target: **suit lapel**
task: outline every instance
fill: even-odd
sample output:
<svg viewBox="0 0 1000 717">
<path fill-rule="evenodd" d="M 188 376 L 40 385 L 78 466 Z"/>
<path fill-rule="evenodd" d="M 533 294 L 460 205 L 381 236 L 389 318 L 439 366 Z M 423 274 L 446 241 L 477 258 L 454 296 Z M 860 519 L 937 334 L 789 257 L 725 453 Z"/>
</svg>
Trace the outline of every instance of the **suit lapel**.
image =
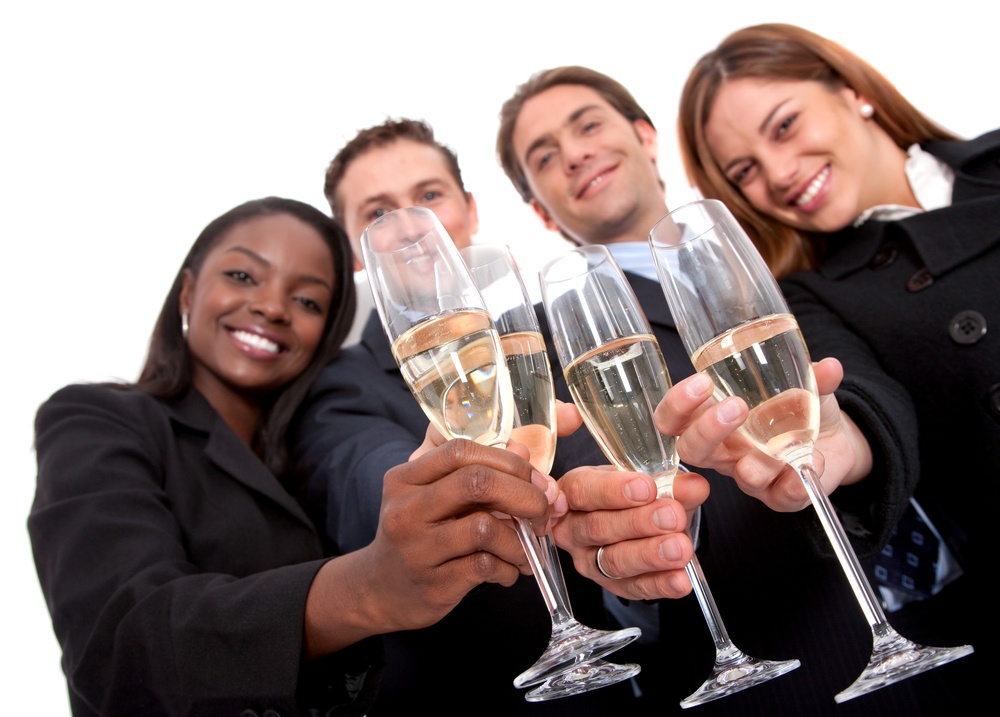
<svg viewBox="0 0 1000 717">
<path fill-rule="evenodd" d="M 172 420 L 192 430 L 207 434 L 205 449 L 206 458 L 234 480 L 263 495 L 310 527 L 313 525 L 304 510 L 257 456 L 234 433 L 196 390 L 192 390 L 172 408 Z"/>
</svg>

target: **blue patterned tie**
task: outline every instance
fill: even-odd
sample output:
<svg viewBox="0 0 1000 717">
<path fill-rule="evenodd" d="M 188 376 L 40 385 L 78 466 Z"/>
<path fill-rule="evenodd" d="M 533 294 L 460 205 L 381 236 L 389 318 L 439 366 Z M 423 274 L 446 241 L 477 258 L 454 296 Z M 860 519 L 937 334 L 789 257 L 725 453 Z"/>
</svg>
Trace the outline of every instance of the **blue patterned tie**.
<svg viewBox="0 0 1000 717">
<path fill-rule="evenodd" d="M 911 599 L 921 599 L 931 596 L 937 577 L 937 565 L 941 543 L 935 533 L 925 521 L 915 501 L 912 500 L 895 528 L 892 536 L 881 552 L 873 558 L 874 576 L 880 584 L 905 593 Z"/>
</svg>

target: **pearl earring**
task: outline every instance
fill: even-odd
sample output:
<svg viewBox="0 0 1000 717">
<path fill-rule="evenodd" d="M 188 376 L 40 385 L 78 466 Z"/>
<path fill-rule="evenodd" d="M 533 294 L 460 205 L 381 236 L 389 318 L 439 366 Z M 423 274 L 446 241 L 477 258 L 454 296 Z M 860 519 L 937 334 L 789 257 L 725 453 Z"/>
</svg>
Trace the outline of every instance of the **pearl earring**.
<svg viewBox="0 0 1000 717">
<path fill-rule="evenodd" d="M 181 320 L 181 324 L 182 336 L 184 340 L 187 340 L 189 329 L 189 323 L 188 312 L 182 312 Z"/>
<path fill-rule="evenodd" d="M 865 119 L 869 119 L 873 116 L 875 111 L 873 105 L 866 103 L 861 105 L 859 109 L 861 116 Z"/>
</svg>

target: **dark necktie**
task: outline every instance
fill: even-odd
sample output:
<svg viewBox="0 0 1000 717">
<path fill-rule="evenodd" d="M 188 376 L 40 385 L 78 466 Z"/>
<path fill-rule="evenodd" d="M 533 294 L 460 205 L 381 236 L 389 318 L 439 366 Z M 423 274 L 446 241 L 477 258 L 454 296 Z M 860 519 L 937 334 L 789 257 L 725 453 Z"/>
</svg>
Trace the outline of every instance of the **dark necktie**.
<svg viewBox="0 0 1000 717">
<path fill-rule="evenodd" d="M 921 599 L 932 595 L 932 589 L 936 581 L 936 571 L 939 554 L 940 541 L 915 507 L 915 502 L 911 500 L 888 543 L 879 554 L 873 558 L 874 576 L 880 584 L 903 592 L 912 598 Z"/>
</svg>

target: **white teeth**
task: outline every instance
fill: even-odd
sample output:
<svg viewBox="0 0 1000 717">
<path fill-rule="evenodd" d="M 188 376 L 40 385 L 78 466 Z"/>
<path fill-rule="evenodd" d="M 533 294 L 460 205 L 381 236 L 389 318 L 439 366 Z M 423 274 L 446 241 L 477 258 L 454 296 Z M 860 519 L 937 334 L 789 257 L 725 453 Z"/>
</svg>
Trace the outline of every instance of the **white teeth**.
<svg viewBox="0 0 1000 717">
<path fill-rule="evenodd" d="M 825 182 L 830 172 L 830 167 L 826 166 L 814 179 L 807 188 L 795 201 L 796 206 L 802 206 L 813 200 Z"/>
<path fill-rule="evenodd" d="M 278 353 L 280 349 L 279 345 L 259 335 L 244 331 L 232 331 L 232 335 L 240 341 L 260 350 L 264 350 L 273 353 Z"/>
<path fill-rule="evenodd" d="M 589 185 L 590 186 L 594 186 L 598 184 L 603 182 L 604 175 L 602 174 L 593 179 Z"/>
</svg>

